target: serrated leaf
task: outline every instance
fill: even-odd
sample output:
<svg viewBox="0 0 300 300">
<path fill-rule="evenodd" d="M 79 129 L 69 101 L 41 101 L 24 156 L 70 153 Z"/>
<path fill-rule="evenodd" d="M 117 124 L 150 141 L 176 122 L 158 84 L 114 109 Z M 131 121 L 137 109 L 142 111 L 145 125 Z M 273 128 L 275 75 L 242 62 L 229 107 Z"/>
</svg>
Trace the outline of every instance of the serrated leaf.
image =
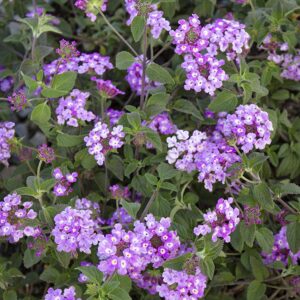
<svg viewBox="0 0 300 300">
<path fill-rule="evenodd" d="M 238 102 L 236 94 L 232 93 L 234 92 L 227 91 L 223 91 L 219 93 L 218 93 L 215 99 L 209 104 L 208 109 L 212 111 L 217 113 L 220 112 L 229 112 L 234 110 L 237 105 Z"/>
<path fill-rule="evenodd" d="M 274 207 L 274 202 L 272 198 L 272 196 L 268 187 L 266 183 L 265 182 L 261 182 L 261 183 L 254 185 L 253 190 L 253 195 L 256 201 L 260 204 L 262 208 L 269 211 L 273 209 Z"/>
<path fill-rule="evenodd" d="M 274 239 L 272 231 L 264 227 L 256 231 L 255 236 L 258 243 L 264 252 L 265 252 L 269 253 L 272 249 L 274 243 Z"/>
<path fill-rule="evenodd" d="M 122 207 L 124 207 L 124 208 L 128 213 L 131 216 L 135 219 L 139 210 L 141 206 L 141 204 L 139 203 L 131 203 L 127 201 L 123 200 L 121 202 Z"/>
<path fill-rule="evenodd" d="M 168 71 L 164 68 L 157 64 L 153 63 L 152 63 L 147 67 L 146 72 L 146 74 L 149 78 L 150 79 L 154 81 L 160 82 L 164 84 L 173 84 L 175 83 L 172 77 Z"/>
<path fill-rule="evenodd" d="M 185 112 L 183 113 L 189 114 L 195 117 L 200 120 L 203 120 L 203 118 L 199 110 L 194 104 L 187 100 L 183 99 L 180 99 L 176 101 L 173 107 L 176 111 Z"/>
</svg>

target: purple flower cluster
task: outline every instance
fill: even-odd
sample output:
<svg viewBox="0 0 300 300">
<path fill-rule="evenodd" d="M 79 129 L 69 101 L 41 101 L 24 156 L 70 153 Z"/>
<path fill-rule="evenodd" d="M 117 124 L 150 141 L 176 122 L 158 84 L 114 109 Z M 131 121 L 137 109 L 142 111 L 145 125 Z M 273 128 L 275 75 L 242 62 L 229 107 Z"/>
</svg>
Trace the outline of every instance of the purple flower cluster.
<svg viewBox="0 0 300 300">
<path fill-rule="evenodd" d="M 93 129 L 89 133 L 89 135 L 84 138 L 85 143 L 88 148 L 89 153 L 94 156 L 97 163 L 100 167 L 104 164 L 105 158 L 106 153 L 114 149 L 118 149 L 122 147 L 124 143 L 123 139 L 125 136 L 122 125 L 115 126 L 110 130 L 106 124 L 99 121 L 95 125 Z"/>
<path fill-rule="evenodd" d="M 76 0 L 75 2 L 75 6 L 79 9 L 83 11 L 85 11 L 87 17 L 89 17 L 92 22 L 95 22 L 96 21 L 96 17 L 98 13 L 98 9 L 99 9 L 104 12 L 105 10 L 106 12 L 108 0 L 91 0 L 93 1 L 87 0 Z"/>
<path fill-rule="evenodd" d="M 42 144 L 42 145 L 38 147 L 38 157 L 39 159 L 47 164 L 49 164 L 53 161 L 55 160 L 55 154 L 54 149 L 48 146 L 46 145 L 48 144 Z"/>
<path fill-rule="evenodd" d="M 258 106 L 254 104 L 248 105 L 242 105 L 238 106 L 236 110 L 233 114 L 229 114 L 224 117 L 219 119 L 217 124 L 216 129 L 224 135 L 226 139 L 231 139 L 241 148 L 244 153 L 247 153 L 254 149 L 264 149 L 267 145 L 271 143 L 271 132 L 273 129 L 272 123 L 269 119 L 268 113 L 261 110 Z"/>
<path fill-rule="evenodd" d="M 142 64 L 143 56 L 140 56 L 136 58 L 134 63 L 127 69 L 127 72 L 126 79 L 130 86 L 131 90 L 137 93 L 137 95 L 140 95 L 142 91 L 142 82 L 143 68 Z M 145 81 L 144 88 L 145 92 L 149 91 L 158 87 L 161 86 L 161 83 L 153 81 L 148 78 L 148 76 L 145 76 Z"/>
<path fill-rule="evenodd" d="M 14 138 L 15 132 L 14 128 L 15 124 L 16 123 L 10 122 L 0 122 L 0 163 L 5 164 L 3 165 L 8 166 L 8 161 L 11 156 L 10 141 Z"/>
<path fill-rule="evenodd" d="M 81 300 L 81 299 L 76 297 L 76 292 L 74 287 L 72 286 L 68 288 L 67 288 L 62 291 L 61 289 L 57 289 L 49 288 L 46 295 L 45 296 L 45 300 Z"/>
<path fill-rule="evenodd" d="M 4 93 L 8 92 L 12 87 L 14 82 L 13 77 L 9 76 L 5 76 L 7 77 L 0 78 L 0 91 Z M 4 67 L 0 65 L 0 73 L 4 71 L 5 69 Z"/>
<path fill-rule="evenodd" d="M 118 123 L 120 119 L 125 113 L 124 111 L 114 109 L 110 108 L 108 110 L 107 108 L 106 115 L 110 121 L 110 125 L 112 126 Z"/>
<path fill-rule="evenodd" d="M 260 48 L 268 51 L 268 60 L 272 61 L 276 64 L 280 66 L 282 70 L 281 76 L 286 79 L 288 79 L 296 81 L 300 81 L 300 49 L 295 49 L 295 54 L 288 53 L 289 47 L 287 43 L 280 43 L 273 39 L 272 35 L 268 34 L 265 38 L 261 47 Z"/>
<path fill-rule="evenodd" d="M 216 242 L 218 238 L 223 239 L 226 243 L 230 243 L 230 234 L 234 232 L 236 228 L 240 221 L 239 215 L 240 213 L 238 208 L 234 208 L 230 205 L 233 203 L 233 198 L 228 198 L 228 200 L 220 198 L 217 203 L 215 210 L 209 211 L 205 214 L 203 214 L 204 219 L 205 223 L 204 225 L 200 225 L 194 228 L 194 234 L 197 236 L 201 235 L 204 236 L 212 232 L 212 241 Z"/>
<path fill-rule="evenodd" d="M 37 16 L 41 17 L 45 12 L 45 9 L 42 7 L 36 6 L 35 9 L 33 8 L 29 11 L 26 13 L 26 17 L 29 18 L 35 18 Z M 60 24 L 60 20 L 52 15 L 50 14 L 45 14 L 46 17 L 50 18 L 50 23 L 53 25 L 58 25 Z"/>
<path fill-rule="evenodd" d="M 60 42 L 60 48 L 56 49 L 56 52 L 60 57 L 62 61 L 66 62 L 70 61 L 73 57 L 78 57 L 80 54 L 76 47 L 77 43 L 74 41 L 71 42 L 71 43 L 63 39 Z"/>
<path fill-rule="evenodd" d="M 122 275 L 127 274 L 133 279 L 140 279 L 141 272 L 145 270 L 147 266 L 151 264 L 154 268 L 158 268 L 167 260 L 175 257 L 180 246 L 180 242 L 176 232 L 168 230 L 171 224 L 171 220 L 168 218 L 162 218 L 159 222 L 155 220 L 154 216 L 150 214 L 145 218 L 145 223 L 138 221 L 135 222 L 133 231 L 126 231 L 123 229 L 121 224 L 116 224 L 110 234 L 100 237 L 98 252 L 98 256 L 100 260 L 99 269 L 107 275 L 116 272 Z"/>
<path fill-rule="evenodd" d="M 190 300 L 196 300 L 203 297 L 206 286 L 207 279 L 205 275 L 202 274 L 200 269 L 197 266 L 192 274 L 185 271 L 178 271 L 165 268 L 162 275 L 163 283 L 157 287 L 157 292 L 158 290 L 160 296 L 167 300 L 183 300 L 181 299 Z"/>
<path fill-rule="evenodd" d="M 96 82 L 97 89 L 99 92 L 99 93 L 103 98 L 108 99 L 113 98 L 120 94 L 122 95 L 125 94 L 124 92 L 120 90 L 115 86 L 114 86 L 110 80 L 105 80 L 99 79 L 93 76 L 92 78 L 91 76 L 91 80 Z"/>
<path fill-rule="evenodd" d="M 180 246 L 180 242 L 178 237 L 175 231 L 170 231 L 171 222 L 170 218 L 162 218 L 159 222 L 155 220 L 154 216 L 152 214 L 148 214 L 145 218 L 145 223 L 138 221 L 134 222 L 134 232 L 141 238 L 142 242 L 142 247 L 146 250 L 146 254 L 148 261 L 152 264 L 154 268 L 160 267 L 166 260 L 171 259 L 175 257 Z"/>
<path fill-rule="evenodd" d="M 150 3 L 137 0 L 125 0 L 125 7 L 130 16 L 127 21 L 127 25 L 130 25 L 136 16 L 144 15 L 146 19 L 147 26 L 149 26 L 152 35 L 154 39 L 158 39 L 161 34 L 162 30 L 171 31 L 170 23 L 163 16 L 163 11 L 158 10 L 157 4 L 150 4 Z"/>
<path fill-rule="evenodd" d="M 93 218 L 93 214 L 92 210 L 88 209 L 74 209 L 70 207 L 66 207 L 61 213 L 57 214 L 54 218 L 55 227 L 52 231 L 57 248 L 58 251 L 70 252 L 75 254 L 77 250 L 85 253 L 90 254 L 92 245 L 96 245 L 99 240 L 99 228 L 98 221 Z"/>
<path fill-rule="evenodd" d="M 44 72 L 46 77 L 50 80 L 53 75 L 57 74 L 61 74 L 65 72 L 70 71 L 76 72 L 80 74 L 91 73 L 95 73 L 100 76 L 104 74 L 108 70 L 113 69 L 113 65 L 110 62 L 110 57 L 106 56 L 102 56 L 98 53 L 81 53 L 81 55 L 77 57 L 70 58 L 69 61 L 64 61 L 60 59 L 55 60 L 48 64 L 44 64 Z"/>
<path fill-rule="evenodd" d="M 127 225 L 132 223 L 133 221 L 133 219 L 123 207 L 118 207 L 113 213 L 111 217 L 107 220 L 107 224 L 110 226 L 114 225 L 118 223 L 123 224 L 121 225 L 125 227 Z"/>
<path fill-rule="evenodd" d="M 255 224 L 261 224 L 262 222 L 261 218 L 261 214 L 260 209 L 258 205 L 253 207 L 251 207 L 247 205 L 245 205 L 244 208 L 244 220 L 246 225 L 249 226 Z"/>
<path fill-rule="evenodd" d="M 24 91 L 20 90 L 21 91 L 15 92 L 12 94 L 13 95 L 8 97 L 8 102 L 9 102 L 11 106 L 11 110 L 14 111 L 20 111 L 24 109 L 26 107 L 27 103 L 27 99 Z"/>
<path fill-rule="evenodd" d="M 264 259 L 265 264 L 268 264 L 276 262 L 281 262 L 285 265 L 289 264 L 288 263 L 288 258 L 290 258 L 293 264 L 297 265 L 300 261 L 300 251 L 296 253 L 293 253 L 290 249 L 287 239 L 287 234 L 286 236 L 287 228 L 285 225 L 274 237 L 274 244 L 271 253 L 264 253 L 263 251 L 262 255 Z"/>
<path fill-rule="evenodd" d="M 234 20 L 218 19 L 211 24 L 202 27 L 198 16 L 194 13 L 187 21 L 182 19 L 178 21 L 179 25 L 178 29 L 169 31 L 174 43 L 176 45 L 175 52 L 180 55 L 184 55 L 184 62 L 181 67 L 186 71 L 187 78 L 184 87 L 187 90 L 192 90 L 199 92 L 203 90 L 210 95 L 214 95 L 215 90 L 221 87 L 223 81 L 228 79 L 228 75 L 220 68 L 225 64 L 225 60 L 218 60 L 217 55 L 222 52 L 225 52 L 228 60 L 232 60 L 238 58 L 236 57 L 249 49 L 248 43 L 250 36 L 245 30 L 245 26 Z"/>
<path fill-rule="evenodd" d="M 109 189 L 112 198 L 117 200 L 122 199 L 126 199 L 130 198 L 131 194 L 128 187 L 123 187 L 118 184 L 117 184 L 110 186 Z"/>
<path fill-rule="evenodd" d="M 146 270 L 146 271 L 138 275 L 137 278 L 134 279 L 134 283 L 139 287 L 145 290 L 151 294 L 152 295 L 156 294 L 157 292 L 157 287 L 163 283 L 162 277 L 159 270 Z"/>
<path fill-rule="evenodd" d="M 73 127 L 79 127 L 78 120 L 90 122 L 96 118 L 96 117 L 93 113 L 85 109 L 86 103 L 91 93 L 86 92 L 82 92 L 78 89 L 74 89 L 70 94 L 70 95 L 65 98 L 60 98 L 58 107 L 56 109 L 57 118 L 58 124 L 62 125 L 66 124 Z"/>
<path fill-rule="evenodd" d="M 56 181 L 53 192 L 56 197 L 60 197 L 69 195 L 73 190 L 71 185 L 77 181 L 78 173 L 76 172 L 70 173 L 66 173 L 68 174 L 64 175 L 60 168 L 55 168 L 52 174 Z"/>
<path fill-rule="evenodd" d="M 206 133 L 195 130 L 190 137 L 189 131 L 177 130 L 176 136 L 168 137 L 167 142 L 169 150 L 166 158 L 169 164 L 175 164 L 175 167 L 180 170 L 190 172 L 197 170 L 198 172 L 198 178 L 199 182 L 204 182 L 205 188 L 212 192 L 213 183 L 220 182 L 225 183 L 225 180 L 230 174 L 228 170 L 233 164 L 240 161 L 240 157 L 236 154 L 235 149 L 227 144 L 225 140 L 220 137 L 216 131 L 213 137 L 208 137 Z"/>
<path fill-rule="evenodd" d="M 26 225 L 26 221 L 27 222 L 36 218 L 38 213 L 31 209 L 32 205 L 32 202 L 21 202 L 21 196 L 15 193 L 6 196 L 0 203 L 0 237 L 4 237 L 11 243 L 15 243 L 25 236 L 29 237 L 33 237 L 39 234 L 40 232 L 37 227 Z"/>
</svg>

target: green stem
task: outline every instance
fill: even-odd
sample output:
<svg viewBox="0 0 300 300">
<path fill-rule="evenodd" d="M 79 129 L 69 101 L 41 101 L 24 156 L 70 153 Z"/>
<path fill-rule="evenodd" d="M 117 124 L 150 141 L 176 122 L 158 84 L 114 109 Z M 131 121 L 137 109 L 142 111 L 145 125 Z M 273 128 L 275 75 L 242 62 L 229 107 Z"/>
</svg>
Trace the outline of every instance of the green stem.
<svg viewBox="0 0 300 300">
<path fill-rule="evenodd" d="M 145 88 L 146 74 L 147 56 L 147 29 L 146 25 L 144 29 L 143 42 L 143 52 L 142 71 L 142 82 L 141 86 L 140 105 L 140 109 L 142 110 L 144 109 L 145 97 Z"/>
<path fill-rule="evenodd" d="M 40 160 L 38 165 L 37 172 L 37 176 L 38 186 L 40 189 L 40 176 L 41 168 L 43 161 Z"/>
<path fill-rule="evenodd" d="M 156 189 L 147 203 L 139 219 L 142 220 L 144 219 L 152 205 L 156 198 L 158 193 L 158 190 Z"/>
<path fill-rule="evenodd" d="M 126 44 L 127 47 L 132 51 L 135 56 L 138 56 L 138 54 L 133 48 L 122 36 L 112 25 L 108 19 L 106 17 L 102 11 L 97 7 L 95 7 L 99 12 L 101 16 L 102 16 L 104 20 L 111 29 L 124 44 Z"/>
</svg>

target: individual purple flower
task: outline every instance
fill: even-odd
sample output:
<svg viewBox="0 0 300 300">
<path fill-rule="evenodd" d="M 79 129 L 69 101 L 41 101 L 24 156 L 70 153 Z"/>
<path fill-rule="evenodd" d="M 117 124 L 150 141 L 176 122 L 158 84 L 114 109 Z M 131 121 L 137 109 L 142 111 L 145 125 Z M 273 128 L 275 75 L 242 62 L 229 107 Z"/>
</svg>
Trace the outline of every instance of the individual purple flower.
<svg viewBox="0 0 300 300">
<path fill-rule="evenodd" d="M 146 268 L 147 262 L 143 256 L 144 250 L 141 246 L 141 241 L 134 232 L 130 231 L 126 231 L 123 229 L 121 224 L 115 224 L 110 234 L 104 235 L 100 237 L 97 255 L 99 256 L 100 262 L 98 266 L 99 270 L 106 275 L 110 275 L 116 272 L 121 275 L 127 274 L 131 277 L 131 274 L 138 274 Z"/>
<path fill-rule="evenodd" d="M 50 147 L 45 144 L 42 144 L 42 145 L 38 147 L 38 157 L 39 159 L 47 164 L 50 164 L 54 159 L 55 161 L 55 154 L 54 149 Z"/>
<path fill-rule="evenodd" d="M 57 197 L 67 196 L 73 191 L 72 186 L 77 180 L 78 176 L 78 172 L 75 172 L 64 174 L 60 168 L 55 168 L 53 171 L 52 175 L 56 181 L 53 191 L 54 195 Z"/>
<path fill-rule="evenodd" d="M 167 300 L 178 300 L 185 299 L 196 300 L 203 297 L 206 286 L 207 280 L 206 276 L 202 274 L 200 269 L 198 266 L 194 268 L 193 272 L 189 273 L 184 270 L 180 271 L 173 270 L 166 268 L 162 274 L 163 282 L 161 285 L 157 286 L 157 290 L 159 294 L 159 296 Z"/>
<path fill-rule="evenodd" d="M 261 214 L 260 209 L 258 205 L 253 207 L 246 205 L 244 205 L 244 215 L 243 213 L 245 224 L 248 226 L 255 224 L 261 224 L 262 222 L 261 218 Z"/>
<path fill-rule="evenodd" d="M 76 297 L 76 292 L 74 287 L 72 285 L 71 287 L 64 289 L 65 290 L 49 288 L 46 295 L 45 296 L 44 300 L 81 300 L 81 299 Z"/>
<path fill-rule="evenodd" d="M 224 135 L 226 139 L 233 140 L 237 146 L 241 148 L 244 153 L 247 153 L 254 149 L 264 149 L 267 145 L 271 143 L 271 133 L 273 129 L 272 121 L 271 123 L 267 112 L 261 110 L 258 106 L 254 104 L 248 105 L 242 105 L 238 106 L 236 110 L 233 114 L 229 114 L 223 118 L 219 118 L 216 129 Z"/>
<path fill-rule="evenodd" d="M 130 25 L 136 16 L 141 15 L 145 17 L 147 26 L 149 26 L 152 35 L 154 39 L 158 39 L 161 34 L 162 30 L 171 31 L 170 23 L 163 16 L 163 11 L 158 10 L 157 4 L 150 4 L 150 3 L 137 0 L 125 0 L 125 6 L 126 10 L 130 16 L 127 21 L 127 25 Z"/>
<path fill-rule="evenodd" d="M 29 237 L 33 237 L 37 235 L 36 227 L 28 225 L 31 221 L 37 217 L 37 213 L 32 209 L 32 202 L 21 202 L 21 197 L 17 193 L 13 193 L 4 197 L 3 201 L 0 202 L 0 237 L 4 237 L 11 243 L 15 243 L 25 236 Z"/>
<path fill-rule="evenodd" d="M 0 83 L 0 91 L 4 93 L 6 93 L 13 87 L 13 83 L 14 83 L 13 77 L 9 76 L 3 76 L 3 78 L 1 74 Z M 0 75 L 4 70 L 5 72 L 5 68 L 1 65 L 0 66 Z"/>
<path fill-rule="evenodd" d="M 170 230 L 171 222 L 170 218 L 162 218 L 157 222 L 152 214 L 148 214 L 145 218 L 145 222 L 136 221 L 134 224 L 134 231 L 140 238 L 147 260 L 152 264 L 154 268 L 160 267 L 166 260 L 171 259 L 175 257 L 180 246 L 180 241 L 178 236 L 176 232 Z"/>
<path fill-rule="evenodd" d="M 137 93 L 137 95 L 140 95 L 142 91 L 142 84 L 143 68 L 142 64 L 143 56 L 140 56 L 136 58 L 134 63 L 127 69 L 127 76 L 125 77 L 130 86 L 131 90 Z M 144 89 L 145 92 L 152 90 L 162 85 L 161 84 L 161 83 L 153 81 L 148 78 L 148 76 L 145 76 Z"/>
<path fill-rule="evenodd" d="M 262 255 L 264 259 L 265 264 L 270 264 L 276 262 L 281 262 L 286 266 L 288 263 L 288 259 L 290 258 L 292 262 L 292 264 L 296 265 L 299 264 L 300 260 L 300 251 L 296 252 L 298 253 L 293 253 L 290 249 L 287 239 L 287 227 L 285 226 L 281 228 L 281 230 L 274 237 L 274 245 L 273 245 L 271 253 L 268 253 L 262 252 Z"/>
<path fill-rule="evenodd" d="M 58 124 L 62 125 L 66 124 L 73 127 L 79 127 L 78 120 L 89 122 L 95 119 L 96 117 L 92 112 L 85 109 L 86 103 L 91 93 L 86 92 L 82 92 L 78 89 L 74 89 L 70 94 L 70 95 L 65 98 L 60 98 L 58 107 L 56 109 Z"/>
<path fill-rule="evenodd" d="M 92 218 L 93 212 L 89 209 L 74 209 L 70 207 L 66 207 L 61 213 L 57 214 L 54 218 L 55 227 L 52 231 L 52 235 L 57 245 L 57 250 L 60 251 L 69 252 L 74 254 L 78 251 L 90 254 L 92 245 L 97 245 L 99 238 L 99 226 L 97 221 Z"/>
<path fill-rule="evenodd" d="M 235 230 L 240 221 L 239 217 L 240 213 L 238 208 L 234 208 L 230 205 L 233 203 L 233 198 L 228 198 L 228 200 L 220 198 L 217 203 L 215 210 L 211 211 L 207 211 L 207 213 L 203 214 L 204 219 L 205 223 L 204 225 L 200 225 L 194 228 L 194 234 L 197 236 L 201 235 L 202 237 L 212 232 L 212 241 L 216 242 L 218 238 L 222 239 L 227 243 L 231 242 L 230 236 Z"/>
<path fill-rule="evenodd" d="M 63 39 L 61 40 L 60 41 L 60 48 L 56 49 L 56 53 L 61 57 L 62 61 L 68 62 L 71 59 L 80 55 L 80 53 L 77 49 L 76 47 L 77 43 L 75 41 L 69 42 Z"/>
<path fill-rule="evenodd" d="M 118 123 L 120 119 L 125 113 L 125 112 L 121 110 L 118 110 L 110 108 L 106 110 L 106 115 L 107 115 L 110 122 L 111 127 L 112 126 Z"/>
<path fill-rule="evenodd" d="M 198 171 L 198 182 L 204 182 L 205 188 L 212 192 L 214 182 L 220 182 L 225 183 L 226 178 L 230 176 L 232 172 L 228 170 L 233 164 L 239 162 L 240 158 L 236 153 L 235 149 L 229 146 L 226 142 L 220 135 L 208 136 L 206 133 L 195 130 L 190 137 L 189 131 L 177 130 L 176 136 L 168 137 L 167 142 L 169 150 L 166 158 L 169 164 L 174 164 L 177 169 L 188 172 L 189 173 L 196 170 Z"/>
<path fill-rule="evenodd" d="M 76 0 L 75 2 L 75 6 L 79 9 L 83 11 L 85 11 L 87 17 L 89 17 L 92 22 L 95 22 L 96 21 L 96 17 L 98 13 L 98 9 L 104 12 L 105 10 L 106 12 L 108 0 Z"/>
<path fill-rule="evenodd" d="M 10 122 L 0 122 L 0 163 L 5 164 L 3 165 L 8 166 L 8 160 L 10 159 L 11 155 L 11 147 L 10 143 L 14 137 L 15 133 L 14 127 L 16 123 Z"/>
<path fill-rule="evenodd" d="M 122 139 L 126 136 L 123 131 L 123 126 L 121 125 L 116 126 L 111 129 L 110 130 L 106 124 L 99 121 L 95 125 L 93 129 L 89 133 L 89 135 L 84 138 L 85 143 L 88 148 L 88 152 L 95 157 L 98 165 L 101 166 L 104 164 L 105 158 L 106 153 L 114 149 L 118 149 L 122 147 L 124 143 Z"/>
<path fill-rule="evenodd" d="M 126 94 L 124 92 L 120 90 L 115 86 L 114 86 L 110 80 L 105 80 L 99 79 L 95 77 L 91 77 L 91 80 L 96 82 L 96 86 L 99 93 L 103 98 L 108 99 L 113 98 L 120 94 L 122 95 Z"/>
</svg>

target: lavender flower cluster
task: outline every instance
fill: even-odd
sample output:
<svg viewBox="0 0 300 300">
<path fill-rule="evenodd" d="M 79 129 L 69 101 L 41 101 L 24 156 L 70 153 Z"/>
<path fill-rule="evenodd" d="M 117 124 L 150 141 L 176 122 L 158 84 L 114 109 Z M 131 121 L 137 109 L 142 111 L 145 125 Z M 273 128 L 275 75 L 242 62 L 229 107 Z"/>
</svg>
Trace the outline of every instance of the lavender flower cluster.
<svg viewBox="0 0 300 300">
<path fill-rule="evenodd" d="M 45 296 L 45 300 L 81 300 L 81 299 L 76 297 L 76 292 L 74 287 L 72 286 L 63 290 L 59 289 L 48 288 L 47 293 Z"/>
<path fill-rule="evenodd" d="M 13 77 L 9 76 L 6 76 L 2 78 L 2 76 L 1 75 L 0 82 L 0 91 L 4 93 L 7 93 L 12 87 L 14 82 Z M 1 64 L 0 67 L 0 73 L 2 73 L 5 69 Z"/>
<path fill-rule="evenodd" d="M 11 149 L 10 142 L 14 137 L 15 133 L 14 126 L 15 128 L 15 123 L 11 122 L 0 122 L 0 163 L 5 164 L 3 165 L 8 166 L 8 161 L 11 156 Z"/>
<path fill-rule="evenodd" d="M 73 208 L 69 207 L 65 208 L 62 212 L 56 215 L 54 219 L 55 226 L 52 231 L 52 235 L 57 245 L 57 250 L 67 252 L 74 254 L 78 251 L 90 254 L 92 245 L 96 245 L 99 240 L 100 229 L 98 219 L 93 216 L 93 211 L 86 208 L 86 202 L 85 198 L 82 203 L 82 201 L 77 202 L 78 207 L 82 208 Z"/>
<path fill-rule="evenodd" d="M 173 39 L 173 43 L 176 47 L 174 52 L 185 57 L 181 67 L 186 71 L 187 77 L 184 88 L 187 90 L 192 90 L 199 92 L 203 90 L 210 95 L 214 95 L 216 89 L 220 88 L 223 84 L 222 82 L 228 79 L 228 76 L 221 67 L 225 64 L 225 61 L 217 58 L 217 54 L 225 52 L 228 60 L 234 60 L 241 54 L 249 49 L 248 43 L 250 36 L 245 30 L 245 26 L 234 20 L 218 19 L 213 23 L 202 27 L 198 16 L 194 13 L 187 21 L 182 19 L 178 21 L 179 25 L 178 29 L 170 31 L 170 35 Z"/>
<path fill-rule="evenodd" d="M 194 228 L 194 233 L 197 237 L 198 235 L 204 236 L 212 232 L 212 241 L 216 242 L 218 238 L 223 239 L 227 243 L 229 243 L 231 239 L 230 236 L 235 230 L 240 221 L 239 215 L 240 213 L 238 208 L 234 208 L 230 205 L 233 203 L 233 198 L 228 198 L 228 200 L 222 198 L 218 200 L 218 201 L 214 210 L 213 211 L 209 211 L 203 215 L 205 223 L 204 225 L 200 225 Z"/>
<path fill-rule="evenodd" d="M 22 90 L 18 90 L 20 91 L 15 92 L 10 96 L 7 99 L 11 106 L 11 110 L 14 111 L 20 111 L 24 109 L 27 105 L 27 98 L 24 91 Z"/>
<path fill-rule="evenodd" d="M 240 161 L 240 157 L 236 153 L 235 149 L 227 144 L 225 140 L 222 137 L 215 141 L 209 136 L 206 133 L 195 130 L 190 137 L 189 131 L 177 130 L 176 136 L 168 137 L 167 142 L 169 150 L 166 158 L 169 164 L 175 164 L 176 168 L 183 171 L 190 172 L 197 170 L 198 172 L 198 178 L 199 182 L 204 182 L 205 188 L 212 192 L 213 183 L 220 182 L 225 183 L 226 177 L 230 175 L 229 168 L 235 163 Z"/>
<path fill-rule="evenodd" d="M 110 108 L 106 110 L 106 116 L 108 116 L 110 125 L 112 126 L 116 124 L 117 124 L 120 119 L 125 113 L 124 111 L 114 109 Z"/>
<path fill-rule="evenodd" d="M 56 197 L 60 197 L 69 195 L 73 190 L 72 188 L 72 184 L 76 183 L 78 176 L 78 172 L 68 173 L 65 176 L 60 168 L 55 168 L 52 174 L 56 182 L 54 186 L 53 192 Z"/>
<path fill-rule="evenodd" d="M 132 91 L 136 92 L 138 96 L 139 95 L 140 95 L 142 91 L 143 75 L 143 67 L 142 63 L 143 57 L 142 55 L 140 56 L 135 58 L 135 62 L 127 69 L 127 75 L 125 78 L 129 84 Z M 144 81 L 144 92 L 147 92 L 161 86 L 161 83 L 150 80 L 148 76 L 146 74 Z"/>
<path fill-rule="evenodd" d="M 123 127 L 124 126 L 120 125 L 113 127 L 111 131 L 106 124 L 100 121 L 95 124 L 93 129 L 89 133 L 89 135 L 84 138 L 85 143 L 88 148 L 89 153 L 94 156 L 97 163 L 100 167 L 104 164 L 105 158 L 106 153 L 114 149 L 118 149 L 122 147 L 124 143 L 123 139 L 125 135 L 123 131 Z"/>
<path fill-rule="evenodd" d="M 62 125 L 66 124 L 73 127 L 78 127 L 79 125 L 78 121 L 84 121 L 89 122 L 95 119 L 96 117 L 93 112 L 85 110 L 86 103 L 91 93 L 86 92 L 82 92 L 78 89 L 74 89 L 70 94 L 70 95 L 65 98 L 60 98 L 58 107 L 56 108 L 57 120 L 58 124 Z"/>
<path fill-rule="evenodd" d="M 45 64 L 43 68 L 45 76 L 50 80 L 53 75 L 60 74 L 69 71 L 77 72 L 79 74 L 91 73 L 95 73 L 98 75 L 102 75 L 108 70 L 113 69 L 113 65 L 110 62 L 110 57 L 106 56 L 102 56 L 98 53 L 82 53 L 77 57 L 72 57 L 67 61 L 62 59 L 58 59 L 53 61 L 49 64 Z"/>
<path fill-rule="evenodd" d="M 93 76 L 91 79 L 92 81 L 96 82 L 97 89 L 102 97 L 106 99 L 114 98 L 115 97 L 120 94 L 125 94 L 124 92 L 120 90 L 115 86 L 114 86 L 110 80 L 105 80 L 99 79 Z"/>
<path fill-rule="evenodd" d="M 295 49 L 295 54 L 288 53 L 289 49 L 288 43 L 282 43 L 278 42 L 273 38 L 271 34 L 268 34 L 263 41 L 262 46 L 261 44 L 260 48 L 268 51 L 268 60 L 272 61 L 278 65 L 282 68 L 281 76 L 286 79 L 288 79 L 296 81 L 300 81 L 300 49 Z"/>
<path fill-rule="evenodd" d="M 18 194 L 14 193 L 6 196 L 0 203 L 0 237 L 4 237 L 6 239 L 11 243 L 15 243 L 25 236 L 29 237 L 33 237 L 39 234 L 40 230 L 36 227 L 27 225 L 28 224 L 37 217 L 37 213 L 32 209 L 32 202 L 23 202 L 22 204 L 21 198 Z"/>
<path fill-rule="evenodd" d="M 158 10 L 157 4 L 150 4 L 150 3 L 137 0 L 125 0 L 125 8 L 130 16 L 127 21 L 127 25 L 130 25 L 136 16 L 144 15 L 146 19 L 146 23 L 149 27 L 152 35 L 154 39 L 158 39 L 161 34 L 162 30 L 171 31 L 170 23 L 163 16 L 163 11 Z"/>
<path fill-rule="evenodd" d="M 98 9 L 104 12 L 105 10 L 106 12 L 108 0 L 91 0 L 93 1 L 87 0 L 76 0 L 75 2 L 75 6 L 79 9 L 83 11 L 85 11 L 87 17 L 93 22 L 97 21 L 96 20 L 96 17 L 98 13 Z"/>
<path fill-rule="evenodd" d="M 237 107 L 235 113 L 226 115 L 224 118 L 219 118 L 216 129 L 224 135 L 226 139 L 233 139 L 238 147 L 240 147 L 243 152 L 247 153 L 254 149 L 264 149 L 267 145 L 271 143 L 271 132 L 273 129 L 272 123 L 269 119 L 268 113 L 261 110 L 258 106 L 254 104 L 248 105 L 241 105 Z"/>
<path fill-rule="evenodd" d="M 293 264 L 297 265 L 300 261 L 300 251 L 296 253 L 293 253 L 290 249 L 287 239 L 287 227 L 285 226 L 281 228 L 281 230 L 274 237 L 274 244 L 271 253 L 264 253 L 263 251 L 262 255 L 266 264 L 270 264 L 276 262 L 281 262 L 285 265 L 289 264 L 288 263 L 288 259 L 290 258 Z"/>
</svg>

